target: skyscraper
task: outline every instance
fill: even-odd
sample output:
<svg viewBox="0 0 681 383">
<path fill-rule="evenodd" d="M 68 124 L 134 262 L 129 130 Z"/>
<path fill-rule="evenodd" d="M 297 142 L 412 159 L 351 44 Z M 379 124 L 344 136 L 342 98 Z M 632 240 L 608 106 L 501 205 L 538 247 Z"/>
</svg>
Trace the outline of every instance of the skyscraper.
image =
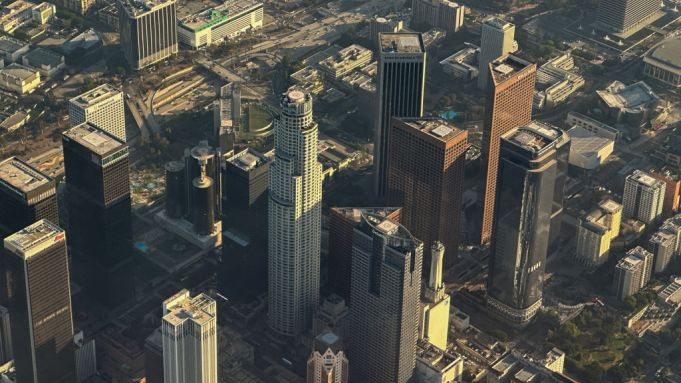
<svg viewBox="0 0 681 383">
<path fill-rule="evenodd" d="M 627 252 L 625 257 L 619 260 L 615 268 L 613 286 L 617 295 L 618 299 L 623 300 L 627 297 L 635 294 L 646 285 L 650 278 L 653 259 L 653 255 L 639 246 Z"/>
<path fill-rule="evenodd" d="M 362 223 L 362 215 L 366 214 L 377 215 L 395 222 L 400 222 L 402 209 L 393 207 L 367 208 L 339 207 L 334 207 L 330 208 L 329 231 L 328 276 L 328 285 L 332 291 L 344 298 L 347 303 L 350 303 L 351 296 L 350 292 L 351 288 L 351 265 L 354 234 L 354 230 Z"/>
<path fill-rule="evenodd" d="M 216 303 L 214 299 L 203 293 L 191 298 L 189 291 L 184 289 L 163 302 L 163 319 L 162 323 L 163 353 L 164 381 L 174 383 L 218 383 L 217 338 Z"/>
<path fill-rule="evenodd" d="M 351 368 L 352 381 L 379 383 L 405 383 L 412 377 L 415 366 L 420 304 L 423 244 L 412 236 L 406 228 L 399 224 L 385 218 L 367 213 L 362 215 L 362 224 L 355 230 L 352 254 L 352 279 L 350 313 L 351 318 L 350 333 L 350 341 L 352 349 L 352 359 L 357 361 Z"/>
<path fill-rule="evenodd" d="M 312 96 L 294 89 L 281 98 L 281 112 L 274 122 L 276 159 L 270 168 L 269 215 L 269 281 L 269 322 L 272 329 L 280 335 L 291 337 L 301 333 L 310 327 L 313 315 L 319 303 L 321 223 L 322 167 L 317 158 L 318 126 L 312 117 Z"/>
<path fill-rule="evenodd" d="M 214 131 L 215 145 L 223 155 L 229 155 L 233 154 L 234 146 L 241 124 L 241 84 L 238 82 L 231 82 L 219 88 L 217 98 L 213 103 Z"/>
<path fill-rule="evenodd" d="M 649 240 L 648 249 L 653 255 L 653 268 L 654 273 L 661 273 L 665 271 L 671 262 L 676 250 L 676 236 L 671 233 L 663 231 L 659 231 L 654 233 Z"/>
<path fill-rule="evenodd" d="M 653 21 L 655 16 L 661 9 L 661 2 L 656 0 L 600 0 L 597 17 L 598 25 L 602 28 L 613 33 L 629 34 L 629 33 L 639 29 L 644 26 Z"/>
<path fill-rule="evenodd" d="M 497 193 L 496 216 L 492 239 L 487 294 L 487 303 L 491 309 L 514 324 L 523 325 L 530 321 L 541 307 L 545 265 L 550 236 L 550 225 L 554 193 L 558 178 L 559 157 L 556 148 L 562 139 L 563 132 L 559 129 L 537 122 L 532 122 L 521 127 L 513 129 L 502 136 L 497 184 Z"/>
<path fill-rule="evenodd" d="M 435 241 L 443 242 L 446 249 L 445 266 L 450 267 L 455 261 L 459 243 L 459 229 L 464 181 L 465 155 L 468 148 L 468 132 L 440 119 L 393 118 L 388 157 L 387 202 L 389 206 L 403 206 L 402 224 L 428 247 L 424 254 L 424 274 L 428 274 L 430 266 L 430 245 Z"/>
<path fill-rule="evenodd" d="M 490 79 L 489 74 L 490 70 L 489 64 L 501 56 L 515 52 L 518 48 L 517 42 L 514 39 L 515 25 L 505 21 L 497 17 L 493 17 L 484 21 L 482 25 L 481 38 L 481 43 L 479 56 L 478 88 L 486 90 Z"/>
<path fill-rule="evenodd" d="M 497 171 L 499 159 L 501 136 L 512 129 L 530 122 L 531 118 L 536 72 L 536 65 L 516 55 L 507 55 L 492 61 L 489 65 L 491 84 L 486 98 L 485 121 L 483 132 L 481 161 L 483 174 L 481 189 L 483 200 L 483 211 L 480 244 L 489 243 L 493 225 L 497 182 Z"/>
<path fill-rule="evenodd" d="M 623 214 L 627 217 L 636 219 L 648 225 L 658 220 L 661 216 L 663 210 L 666 187 L 664 182 L 652 177 L 646 173 L 640 170 L 635 170 L 633 173 L 626 177 L 623 198 Z"/>
<path fill-rule="evenodd" d="M 128 148 L 126 144 L 115 137 L 89 123 L 84 123 L 65 131 L 62 135 L 66 184 L 65 197 L 68 216 L 68 229 L 70 233 L 69 247 L 74 256 L 87 265 L 91 279 L 87 283 L 102 303 L 115 304 L 132 295 L 132 289 L 129 274 L 120 270 L 130 258 L 132 250 L 131 205 Z"/>
<path fill-rule="evenodd" d="M 17 381 L 24 383 L 72 383 L 76 380 L 72 316 L 68 261 L 65 234 L 62 229 L 46 220 L 41 220 L 4 239 L 4 243 L 9 292 L 9 306 L 14 357 L 17 374 Z"/>
<path fill-rule="evenodd" d="M 85 122 L 89 122 L 112 135 L 116 137 L 121 141 L 126 142 L 125 118 L 125 109 L 123 95 L 121 91 L 108 84 L 103 84 L 76 97 L 69 100 L 69 118 L 71 126 L 76 126 Z"/>
<path fill-rule="evenodd" d="M 178 52 L 176 5 L 176 0 L 118 0 L 118 9 L 120 40 L 124 55 L 130 67 L 134 70 L 139 70 L 166 58 Z"/>
<path fill-rule="evenodd" d="M 390 141 L 391 117 L 421 117 L 423 113 L 423 104 L 425 77 L 426 57 L 425 49 L 421 35 L 417 33 L 379 33 L 378 81 L 377 91 L 378 103 L 374 147 L 374 163 L 375 193 L 380 198 L 384 198 L 387 187 L 387 172 L 388 150 Z"/>
<path fill-rule="evenodd" d="M 332 332 L 327 330 L 316 337 L 313 342 L 313 350 L 307 362 L 307 383 L 348 383 L 348 360 L 343 349 L 343 343 L 341 338 Z"/>
<path fill-rule="evenodd" d="M 611 241 L 619 235 L 622 212 L 622 205 L 609 199 L 600 203 L 598 207 L 581 218 L 577 227 L 575 256 L 578 262 L 589 268 L 594 268 L 600 266 L 608 260 Z"/>
<path fill-rule="evenodd" d="M 458 32 L 463 25 L 464 21 L 465 10 L 464 6 L 455 2 L 448 0 L 414 0 L 412 6 L 412 26 L 418 24 L 425 24 L 430 27 L 434 27 L 441 28 L 448 32 Z"/>
<path fill-rule="evenodd" d="M 449 328 L 450 296 L 446 293 L 444 284 L 442 280 L 442 270 L 443 260 L 445 256 L 445 249 L 442 243 L 435 241 L 431 246 L 431 263 L 429 275 L 423 290 L 423 302 L 422 311 L 419 324 L 420 332 L 420 339 L 427 339 L 428 343 L 432 344 L 442 350 L 446 350 Z"/>
</svg>

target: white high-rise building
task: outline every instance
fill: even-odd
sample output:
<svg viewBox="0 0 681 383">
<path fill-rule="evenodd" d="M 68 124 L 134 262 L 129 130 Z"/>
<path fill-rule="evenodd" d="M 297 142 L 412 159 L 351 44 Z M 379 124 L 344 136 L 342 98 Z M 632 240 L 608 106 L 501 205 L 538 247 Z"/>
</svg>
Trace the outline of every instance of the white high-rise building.
<svg viewBox="0 0 681 383">
<path fill-rule="evenodd" d="M 435 241 L 431 246 L 431 262 L 429 278 L 424 283 L 422 302 L 422 308 L 419 325 L 419 338 L 424 339 L 441 350 L 446 350 L 449 327 L 450 297 L 445 290 L 445 286 L 442 280 L 442 270 L 445 248 L 441 242 Z"/>
<path fill-rule="evenodd" d="M 496 17 L 493 17 L 484 21 L 482 25 L 479 59 L 478 89 L 486 89 L 489 75 L 489 63 L 506 54 L 515 52 L 518 48 L 517 42 L 514 38 L 515 29 L 515 25 Z"/>
<path fill-rule="evenodd" d="M 307 362 L 307 383 L 348 383 L 348 360 L 343 349 L 343 343 L 340 337 L 328 329 L 320 334 L 314 339 L 312 352 Z"/>
<path fill-rule="evenodd" d="M 300 334 L 310 327 L 313 315 L 319 303 L 322 181 L 322 166 L 317 159 L 318 127 L 312 116 L 312 99 L 310 94 L 293 89 L 282 97 L 280 115 L 274 120 L 275 144 L 275 160 L 270 169 L 269 212 L 269 324 L 277 334 L 290 337 Z"/>
<path fill-rule="evenodd" d="M 89 122 L 126 143 L 125 116 L 125 111 L 123 93 L 111 85 L 104 84 L 69 100 L 69 117 L 71 126 L 74 127 L 85 122 Z"/>
<path fill-rule="evenodd" d="M 664 182 L 653 177 L 640 170 L 636 170 L 626 178 L 623 199 L 623 212 L 624 216 L 636 219 L 648 225 L 656 221 L 662 213 L 666 186 Z"/>
<path fill-rule="evenodd" d="M 162 326 L 164 383 L 218 383 L 216 301 L 205 294 L 200 294 L 192 298 L 188 290 L 184 289 L 163 302 L 163 317 Z"/>
</svg>

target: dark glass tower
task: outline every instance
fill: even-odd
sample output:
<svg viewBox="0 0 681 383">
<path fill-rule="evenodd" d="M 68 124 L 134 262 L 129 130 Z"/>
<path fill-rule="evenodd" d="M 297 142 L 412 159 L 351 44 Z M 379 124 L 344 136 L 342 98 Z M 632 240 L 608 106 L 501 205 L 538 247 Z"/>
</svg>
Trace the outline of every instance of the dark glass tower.
<svg viewBox="0 0 681 383">
<path fill-rule="evenodd" d="M 175 0 L 160 1 L 146 0 L 118 0 L 118 9 L 120 40 L 124 55 L 130 67 L 134 70 L 138 70 L 153 64 L 166 58 L 178 52 L 176 4 Z"/>
<path fill-rule="evenodd" d="M 359 382 L 386 383 L 405 383 L 411 379 L 415 366 L 420 304 L 423 244 L 415 238 L 401 225 L 378 215 L 362 214 L 361 224 L 354 232 L 352 255 L 352 275 L 350 317 L 350 344 L 353 360 L 357 361 L 350 370 L 352 381 Z"/>
<path fill-rule="evenodd" d="M 11 320 L 11 329 L 15 364 L 18 382 L 27 383 L 72 383 L 76 382 L 72 316 L 67 249 L 64 230 L 46 220 L 41 220 L 4 239 L 4 256 L 8 274 L 9 309 Z"/>
<path fill-rule="evenodd" d="M 377 94 L 378 103 L 374 147 L 374 163 L 375 193 L 379 198 L 383 198 L 387 190 L 387 167 L 392 117 L 421 117 L 423 113 L 423 105 L 426 59 L 426 54 L 421 34 L 417 33 L 379 33 L 378 79 Z"/>
<path fill-rule="evenodd" d="M 561 130 L 536 122 L 511 130 L 501 137 L 495 218 L 492 238 L 487 296 L 488 307 L 514 324 L 523 325 L 530 321 L 541 307 L 545 265 L 550 236 L 550 230 L 556 186 L 560 181 L 560 157 L 556 148 L 565 139 Z"/>
<path fill-rule="evenodd" d="M 86 273 L 91 278 L 88 282 L 92 292 L 105 304 L 116 304 L 132 295 L 132 286 L 129 274 L 121 270 L 130 259 L 132 252 L 131 211 L 131 199 L 130 192 L 128 146 L 117 138 L 89 123 L 84 123 L 62 133 L 66 184 L 66 200 L 68 216 L 69 246 L 74 255 L 87 265 L 89 269 L 98 272 Z"/>
</svg>

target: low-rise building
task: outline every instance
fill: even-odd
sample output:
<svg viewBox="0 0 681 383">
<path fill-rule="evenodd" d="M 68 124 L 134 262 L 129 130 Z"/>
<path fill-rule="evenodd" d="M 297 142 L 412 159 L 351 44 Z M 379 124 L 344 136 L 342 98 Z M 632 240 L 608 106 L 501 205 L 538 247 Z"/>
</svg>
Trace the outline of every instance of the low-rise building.
<svg viewBox="0 0 681 383">
<path fill-rule="evenodd" d="M 436 347 L 424 340 L 417 342 L 415 376 L 419 383 L 452 383 L 460 381 L 463 372 L 464 362 L 460 356 L 451 354 Z"/>
<path fill-rule="evenodd" d="M 224 40 L 233 38 L 245 32 L 262 28 L 264 17 L 263 2 L 258 0 L 229 0 L 218 6 L 201 10 L 200 12 L 178 17 L 178 26 L 177 30 L 179 42 L 194 49 L 204 47 Z M 182 8 L 177 10 L 181 14 Z"/>
<path fill-rule="evenodd" d="M 577 69 L 574 64 L 574 58 L 568 53 L 552 59 L 537 69 L 537 75 L 536 88 L 534 98 L 534 107 L 538 110 L 544 107 L 552 107 L 564 101 L 571 95 L 583 86 L 585 82 L 583 77 L 577 73 Z"/>
<path fill-rule="evenodd" d="M 571 111 L 567 113 L 566 124 L 569 126 L 577 126 L 582 128 L 599 136 L 615 141 L 620 140 L 621 132 L 615 128 L 586 115 L 576 112 Z"/>
<path fill-rule="evenodd" d="M 18 111 L 11 115 L 6 117 L 0 116 L 0 132 L 11 132 L 20 128 L 29 120 L 29 115 L 22 111 Z"/>
<path fill-rule="evenodd" d="M 618 81 L 615 81 L 603 90 L 599 90 L 596 92 L 599 98 L 600 107 L 604 111 L 605 117 L 610 124 L 621 124 L 630 127 L 632 138 L 637 138 L 640 134 L 640 128 L 644 127 L 649 124 L 655 110 L 659 104 L 660 98 L 645 82 L 641 81 L 628 85 Z"/>
<path fill-rule="evenodd" d="M 58 73 L 66 67 L 65 57 L 48 49 L 39 47 L 30 51 L 22 57 L 22 64 L 26 66 L 34 68 L 40 73 L 42 77 L 47 78 L 53 77 L 54 75 Z"/>
<path fill-rule="evenodd" d="M 609 256 L 611 241 L 619 235 L 620 226 L 622 214 L 622 205 L 612 200 L 608 199 L 600 203 L 598 207 L 580 219 L 576 235 L 576 246 L 575 255 L 578 262 L 588 268 L 595 268 L 606 262 Z"/>
<path fill-rule="evenodd" d="M 318 70 L 310 66 L 307 66 L 302 69 L 290 75 L 290 76 L 293 81 L 297 86 L 302 87 L 309 90 L 312 94 L 317 94 L 321 93 L 324 89 L 324 85 L 322 76 Z"/>
<path fill-rule="evenodd" d="M 578 126 L 574 126 L 567 132 L 571 140 L 570 147 L 569 164 L 585 170 L 594 170 L 604 163 L 607 158 L 611 155 L 614 150 L 614 141 L 607 138 L 601 137 L 585 129 Z"/>
<path fill-rule="evenodd" d="M 319 67 L 333 79 L 338 80 L 355 69 L 370 63 L 372 61 L 373 55 L 372 51 L 357 44 L 354 44 L 342 49 L 335 55 L 329 57 L 323 60 L 319 63 Z"/>
<path fill-rule="evenodd" d="M 4 58 L 5 64 L 6 65 L 20 61 L 21 56 L 28 52 L 30 48 L 29 44 L 21 40 L 8 36 L 0 36 L 0 58 Z"/>
<path fill-rule="evenodd" d="M 32 9 L 32 18 L 34 22 L 40 25 L 44 25 L 52 18 L 56 15 L 56 9 L 55 5 L 47 2 L 43 2 L 34 6 Z"/>
<path fill-rule="evenodd" d="M 33 92 L 40 83 L 40 73 L 33 69 L 17 64 L 12 64 L 4 68 L 0 69 L 0 87 L 9 91 L 22 95 Z"/>
<path fill-rule="evenodd" d="M 0 31 L 7 33 L 12 33 L 17 29 L 32 19 L 32 11 L 34 4 L 23 0 L 16 0 L 0 9 Z"/>
<path fill-rule="evenodd" d="M 658 80 L 674 87 L 681 87 L 681 36 L 675 36 L 662 41 L 654 46 L 644 55 L 643 59 L 644 65 L 643 74 L 648 77 Z"/>
<path fill-rule="evenodd" d="M 466 47 L 441 61 L 440 64 L 444 72 L 454 77 L 469 81 L 478 77 L 478 56 L 480 52 L 480 48 L 472 44 L 466 43 Z"/>
<path fill-rule="evenodd" d="M 533 383 L 537 382 L 548 383 L 561 383 L 576 382 L 559 371 L 564 359 L 564 353 L 557 349 L 551 349 L 544 360 L 538 360 L 527 355 L 523 355 L 516 351 L 509 352 L 489 367 L 486 383 Z"/>
</svg>

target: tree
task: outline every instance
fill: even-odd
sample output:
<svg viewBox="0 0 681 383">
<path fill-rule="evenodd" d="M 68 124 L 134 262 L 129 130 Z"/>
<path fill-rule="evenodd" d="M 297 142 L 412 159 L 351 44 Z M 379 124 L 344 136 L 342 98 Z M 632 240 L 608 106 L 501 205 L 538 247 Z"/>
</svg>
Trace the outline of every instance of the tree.
<svg viewBox="0 0 681 383">
<path fill-rule="evenodd" d="M 491 330 L 490 334 L 503 342 L 504 342 L 508 341 L 509 337 L 508 334 L 503 331 L 499 329 L 496 329 L 492 331 Z"/>
</svg>

